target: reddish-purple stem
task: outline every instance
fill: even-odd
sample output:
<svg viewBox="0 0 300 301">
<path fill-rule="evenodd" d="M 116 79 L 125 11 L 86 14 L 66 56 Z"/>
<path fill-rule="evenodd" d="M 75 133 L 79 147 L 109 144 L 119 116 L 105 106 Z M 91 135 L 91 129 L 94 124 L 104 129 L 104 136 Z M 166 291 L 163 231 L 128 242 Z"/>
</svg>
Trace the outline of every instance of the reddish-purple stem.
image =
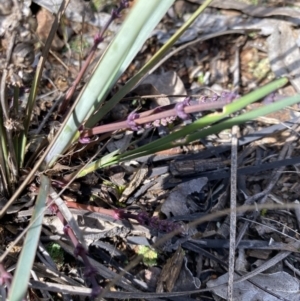
<svg viewBox="0 0 300 301">
<path fill-rule="evenodd" d="M 137 127 L 146 124 L 150 123 L 154 121 L 163 119 L 174 116 L 177 116 L 178 108 L 176 110 L 175 105 L 167 105 L 168 110 L 164 110 L 165 107 L 160 107 L 160 109 L 165 111 L 162 111 L 155 114 L 155 110 L 151 110 L 144 112 L 138 114 L 138 118 L 134 119 L 134 122 Z M 195 113 L 196 112 L 207 111 L 215 109 L 223 108 L 223 107 L 230 102 L 226 99 L 224 100 L 220 100 L 216 102 L 200 103 L 195 101 L 191 101 L 191 106 L 184 106 L 182 109 L 185 114 Z M 113 131 L 130 127 L 131 128 L 128 124 L 128 119 L 125 121 L 117 122 L 99 126 L 91 129 L 84 130 L 81 135 L 81 138 L 89 137 L 95 135 L 99 134 Z M 168 108 L 173 107 L 172 110 Z"/>
<path fill-rule="evenodd" d="M 55 215 L 56 213 L 56 215 L 64 226 L 64 232 L 70 239 L 75 248 L 74 250 L 74 254 L 77 258 L 79 255 L 82 259 L 85 266 L 84 276 L 88 279 L 89 279 L 92 285 L 92 294 L 91 294 L 93 298 L 98 296 L 99 295 L 101 291 L 101 287 L 99 286 L 95 276 L 97 274 L 97 270 L 92 266 L 87 256 L 87 251 L 78 240 L 76 236 L 70 226 L 67 222 L 57 206 L 52 204 L 50 208 Z"/>
<path fill-rule="evenodd" d="M 112 217 L 117 220 L 124 219 L 133 219 L 142 225 L 147 226 L 152 229 L 157 230 L 161 232 L 171 232 L 175 230 L 180 230 L 181 226 L 177 223 L 165 220 L 161 220 L 156 217 L 151 217 L 145 212 L 141 212 L 137 214 L 133 214 L 125 211 L 121 209 L 107 209 L 99 207 L 88 205 L 80 204 L 75 202 L 65 201 L 66 205 L 70 208 L 86 210 L 103 214 L 108 215 Z"/>
</svg>

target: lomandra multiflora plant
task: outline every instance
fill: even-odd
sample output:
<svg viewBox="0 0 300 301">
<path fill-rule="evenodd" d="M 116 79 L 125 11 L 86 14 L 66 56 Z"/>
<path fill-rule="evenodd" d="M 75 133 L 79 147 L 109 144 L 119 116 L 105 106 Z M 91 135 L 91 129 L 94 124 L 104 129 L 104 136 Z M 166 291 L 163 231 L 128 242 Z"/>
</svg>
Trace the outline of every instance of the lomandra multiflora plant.
<svg viewBox="0 0 300 301">
<path fill-rule="evenodd" d="M 1 81 L 0 152 L 1 193 L 5 196 L 6 200 L 1 210 L 2 218 L 15 200 L 29 188 L 32 194 L 37 195 L 31 220 L 11 246 L 22 241 L 22 248 L 15 271 L 9 273 L 4 264 L 9 248 L 0 256 L 0 285 L 3 299 L 16 300 L 25 300 L 29 283 L 33 285 L 30 277 L 41 230 L 43 216 L 47 207 L 59 218 L 64 227 L 64 231 L 74 246 L 74 255 L 82 259 L 85 267 L 83 273 L 91 287 L 89 293 L 93 298 L 103 291 L 95 277 L 100 272 L 91 264 L 82 235 L 68 208 L 75 205 L 68 202 L 64 202 L 60 196 L 72 181 L 96 170 L 163 150 L 190 143 L 208 135 L 293 104 L 299 102 L 299 96 L 291 97 L 243 114 L 231 115 L 287 84 L 288 78 L 281 78 L 245 96 L 240 97 L 231 93 L 224 93 L 209 99 L 192 99 L 187 96 L 184 101 L 173 106 L 163 107 L 148 111 L 143 110 L 131 112 L 125 120 L 112 124 L 98 125 L 106 114 L 163 58 L 176 41 L 211 1 L 207 0 L 152 58 L 116 93 L 109 99 L 109 93 L 161 19 L 175 0 L 135 0 L 118 33 L 96 65 L 90 78 L 83 87 L 74 103 L 70 105 L 70 100 L 93 57 L 97 47 L 105 38 L 105 33 L 111 22 L 120 16 L 123 10 L 128 8 L 130 1 L 122 0 L 117 8 L 112 11 L 111 17 L 107 24 L 94 39 L 94 44 L 87 59 L 77 78 L 67 92 L 57 110 L 63 116 L 61 125 L 54 138 L 42 152 L 33 154 L 38 159 L 24 169 L 26 152 L 31 139 L 28 135 L 32 114 L 45 61 L 60 20 L 69 1 L 64 0 L 57 14 L 32 81 L 25 84 L 30 91 L 23 117 L 24 121 L 21 128 L 16 119 L 18 110 L 8 104 L 18 105 L 20 90 L 15 81 L 6 79 L 14 79 L 14 68 L 10 68 L 12 53 L 19 51 L 19 47 L 15 46 L 15 41 L 19 42 L 20 28 L 26 27 L 26 21 L 30 14 L 26 1 L 22 2 L 12 1 L 14 16 L 13 26 L 7 28 L 8 47 Z M 172 123 L 176 120 L 177 124 L 190 117 L 193 112 L 218 110 L 188 124 L 164 137 L 143 146 L 128 150 L 120 150 L 104 155 L 100 151 L 88 164 L 61 178 L 54 173 L 57 162 L 68 153 L 90 143 L 93 136 L 126 128 L 133 131 Z M 146 212 L 129 212 L 125 209 L 106 209 L 89 206 L 80 208 L 109 215 L 116 219 L 133 219 L 145 226 L 163 233 L 173 232 L 179 235 L 184 235 L 182 225 L 152 217 Z M 28 50 L 24 60 L 15 60 L 20 64 L 32 64 Z M 9 88 L 14 93 L 6 93 Z"/>
</svg>

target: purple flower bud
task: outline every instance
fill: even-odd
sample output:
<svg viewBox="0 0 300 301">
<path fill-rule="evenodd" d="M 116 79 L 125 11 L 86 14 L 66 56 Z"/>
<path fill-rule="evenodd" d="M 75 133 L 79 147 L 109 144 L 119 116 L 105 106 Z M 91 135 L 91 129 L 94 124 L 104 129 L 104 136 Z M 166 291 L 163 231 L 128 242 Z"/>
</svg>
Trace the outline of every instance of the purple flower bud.
<svg viewBox="0 0 300 301">
<path fill-rule="evenodd" d="M 82 144 L 86 144 L 90 143 L 91 139 L 88 137 L 79 137 L 79 142 Z M 78 130 L 80 133 L 80 135 L 83 134 L 84 128 L 83 124 L 82 126 L 81 124 L 78 129 Z"/>
<path fill-rule="evenodd" d="M 59 210 L 56 204 L 55 203 L 51 203 L 51 200 L 49 200 L 51 199 L 47 200 L 47 205 L 49 205 L 49 207 L 48 207 L 52 214 L 55 215 Z"/>
<path fill-rule="evenodd" d="M 204 103 L 208 102 L 208 96 L 206 95 L 204 95 L 200 97 L 199 100 L 200 103 Z"/>
<path fill-rule="evenodd" d="M 104 39 L 103 36 L 98 33 L 94 36 L 94 44 L 97 45 L 101 43 L 101 41 L 102 43 Z"/>
<path fill-rule="evenodd" d="M 82 144 L 89 144 L 91 140 L 89 137 L 81 137 L 83 138 L 79 138 L 79 142 Z"/>
<path fill-rule="evenodd" d="M 170 124 L 171 124 L 175 121 L 176 117 L 177 116 L 170 116 L 166 118 L 166 121 Z"/>
<path fill-rule="evenodd" d="M 150 217 L 149 216 L 146 212 L 141 212 L 139 213 L 138 213 L 137 217 L 137 221 L 142 225 L 148 225 Z"/>
<path fill-rule="evenodd" d="M 160 125 L 160 120 L 159 119 L 154 121 L 153 120 L 152 125 L 155 127 L 159 127 Z"/>
<path fill-rule="evenodd" d="M 211 102 L 215 102 L 219 99 L 219 95 L 215 93 L 214 93 L 211 98 L 210 100 Z"/>
<path fill-rule="evenodd" d="M 112 217 L 117 220 L 119 220 L 123 218 L 124 218 L 124 217 L 126 214 L 124 210 L 122 209 L 116 209 L 112 211 L 114 212 L 113 213 Z"/>
<path fill-rule="evenodd" d="M 176 104 L 175 109 L 178 117 L 184 120 L 186 120 L 190 118 L 189 115 L 184 112 L 184 107 L 188 106 L 189 105 L 190 99 L 188 96 L 187 98 L 185 98 L 183 102 L 180 102 Z"/>
<path fill-rule="evenodd" d="M 127 0 L 122 0 L 120 4 L 120 9 L 124 9 L 129 7 L 129 1 Z"/>
<path fill-rule="evenodd" d="M 168 123 L 166 119 L 164 118 L 160 120 L 161 125 L 166 126 Z"/>
<path fill-rule="evenodd" d="M 116 19 L 121 17 L 119 10 L 113 9 L 111 13 L 113 19 Z"/>
<path fill-rule="evenodd" d="M 159 221 L 158 217 L 151 217 L 149 220 L 149 227 L 154 229 L 159 230 L 159 225 L 160 221 Z"/>
<path fill-rule="evenodd" d="M 130 129 L 134 131 L 137 131 L 141 129 L 142 127 L 136 124 L 135 119 L 139 118 L 139 114 L 134 111 L 130 113 L 127 118 L 127 124 Z"/>
</svg>

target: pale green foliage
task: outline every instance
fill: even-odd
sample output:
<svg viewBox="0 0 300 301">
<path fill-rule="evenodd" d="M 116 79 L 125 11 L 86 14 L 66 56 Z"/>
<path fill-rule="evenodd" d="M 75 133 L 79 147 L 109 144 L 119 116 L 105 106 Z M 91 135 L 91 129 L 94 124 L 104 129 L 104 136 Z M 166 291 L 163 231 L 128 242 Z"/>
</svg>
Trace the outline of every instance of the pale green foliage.
<svg viewBox="0 0 300 301">
<path fill-rule="evenodd" d="M 52 242 L 47 245 L 47 250 L 49 254 L 53 260 L 57 265 L 62 265 L 64 261 L 64 252 L 60 245 L 54 242 Z"/>
<path fill-rule="evenodd" d="M 158 263 L 157 262 L 158 255 L 156 251 L 146 246 L 138 246 L 138 255 L 142 255 L 143 257 L 143 263 L 147 266 L 154 266 Z"/>
</svg>

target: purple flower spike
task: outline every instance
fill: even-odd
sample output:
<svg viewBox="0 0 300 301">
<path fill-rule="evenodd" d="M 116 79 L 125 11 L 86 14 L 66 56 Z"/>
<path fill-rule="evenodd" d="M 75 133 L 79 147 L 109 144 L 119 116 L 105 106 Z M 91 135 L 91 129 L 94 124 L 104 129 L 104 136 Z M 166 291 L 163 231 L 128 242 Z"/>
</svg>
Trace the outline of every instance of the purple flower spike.
<svg viewBox="0 0 300 301">
<path fill-rule="evenodd" d="M 151 229 L 157 230 L 161 232 L 164 232 L 169 233 L 175 230 L 179 230 L 181 226 L 180 225 L 180 224 L 170 221 L 165 220 L 161 220 L 157 217 L 156 216 L 152 217 L 148 217 L 150 216 L 145 212 L 141 212 L 134 218 L 142 225 L 147 226 Z"/>
<path fill-rule="evenodd" d="M 68 235 L 71 240 L 71 241 L 75 248 L 74 249 L 74 253 L 75 257 L 76 257 L 80 256 L 85 266 L 85 271 L 86 277 L 90 280 L 92 288 L 91 297 L 95 298 L 96 297 L 98 296 L 101 291 L 101 288 L 98 283 L 95 277 L 96 273 L 97 275 L 97 270 L 92 266 L 87 255 L 87 252 L 83 246 L 78 240 L 72 229 L 65 219 L 62 213 L 60 212 L 58 207 L 57 206 L 58 209 L 56 213 L 57 216 L 61 222 L 64 226 L 63 230 L 66 235 Z M 0 265 L 0 276 L 1 274 L 1 263 Z"/>
<path fill-rule="evenodd" d="M 138 213 L 137 217 L 137 221 L 142 225 L 148 225 L 150 217 L 149 216 L 146 212 L 141 212 L 139 213 Z"/>
<path fill-rule="evenodd" d="M 139 114 L 134 111 L 130 113 L 127 118 L 127 124 L 130 129 L 134 131 L 137 131 L 141 129 L 141 126 L 137 125 L 135 121 L 135 119 L 139 118 Z"/>
<path fill-rule="evenodd" d="M 160 219 L 159 221 L 158 217 L 154 216 L 155 217 L 151 217 L 149 221 L 149 226 L 150 228 L 159 229 L 160 223 Z"/>
<path fill-rule="evenodd" d="M 184 120 L 186 120 L 190 118 L 189 115 L 184 112 L 184 108 L 189 105 L 190 99 L 189 97 L 188 97 L 183 100 L 185 101 L 176 104 L 175 109 L 178 117 Z"/>
<path fill-rule="evenodd" d="M 158 230 L 162 232 L 168 232 L 165 230 L 169 227 L 167 227 L 168 225 L 168 221 L 164 220 L 161 220 L 158 224 Z"/>
<path fill-rule="evenodd" d="M 175 230 L 179 230 L 180 226 L 181 228 L 180 224 L 170 221 L 165 220 L 161 220 L 156 217 L 151 217 L 148 222 L 148 226 L 151 228 L 156 229 L 161 232 L 164 232 L 169 233 Z"/>
</svg>

